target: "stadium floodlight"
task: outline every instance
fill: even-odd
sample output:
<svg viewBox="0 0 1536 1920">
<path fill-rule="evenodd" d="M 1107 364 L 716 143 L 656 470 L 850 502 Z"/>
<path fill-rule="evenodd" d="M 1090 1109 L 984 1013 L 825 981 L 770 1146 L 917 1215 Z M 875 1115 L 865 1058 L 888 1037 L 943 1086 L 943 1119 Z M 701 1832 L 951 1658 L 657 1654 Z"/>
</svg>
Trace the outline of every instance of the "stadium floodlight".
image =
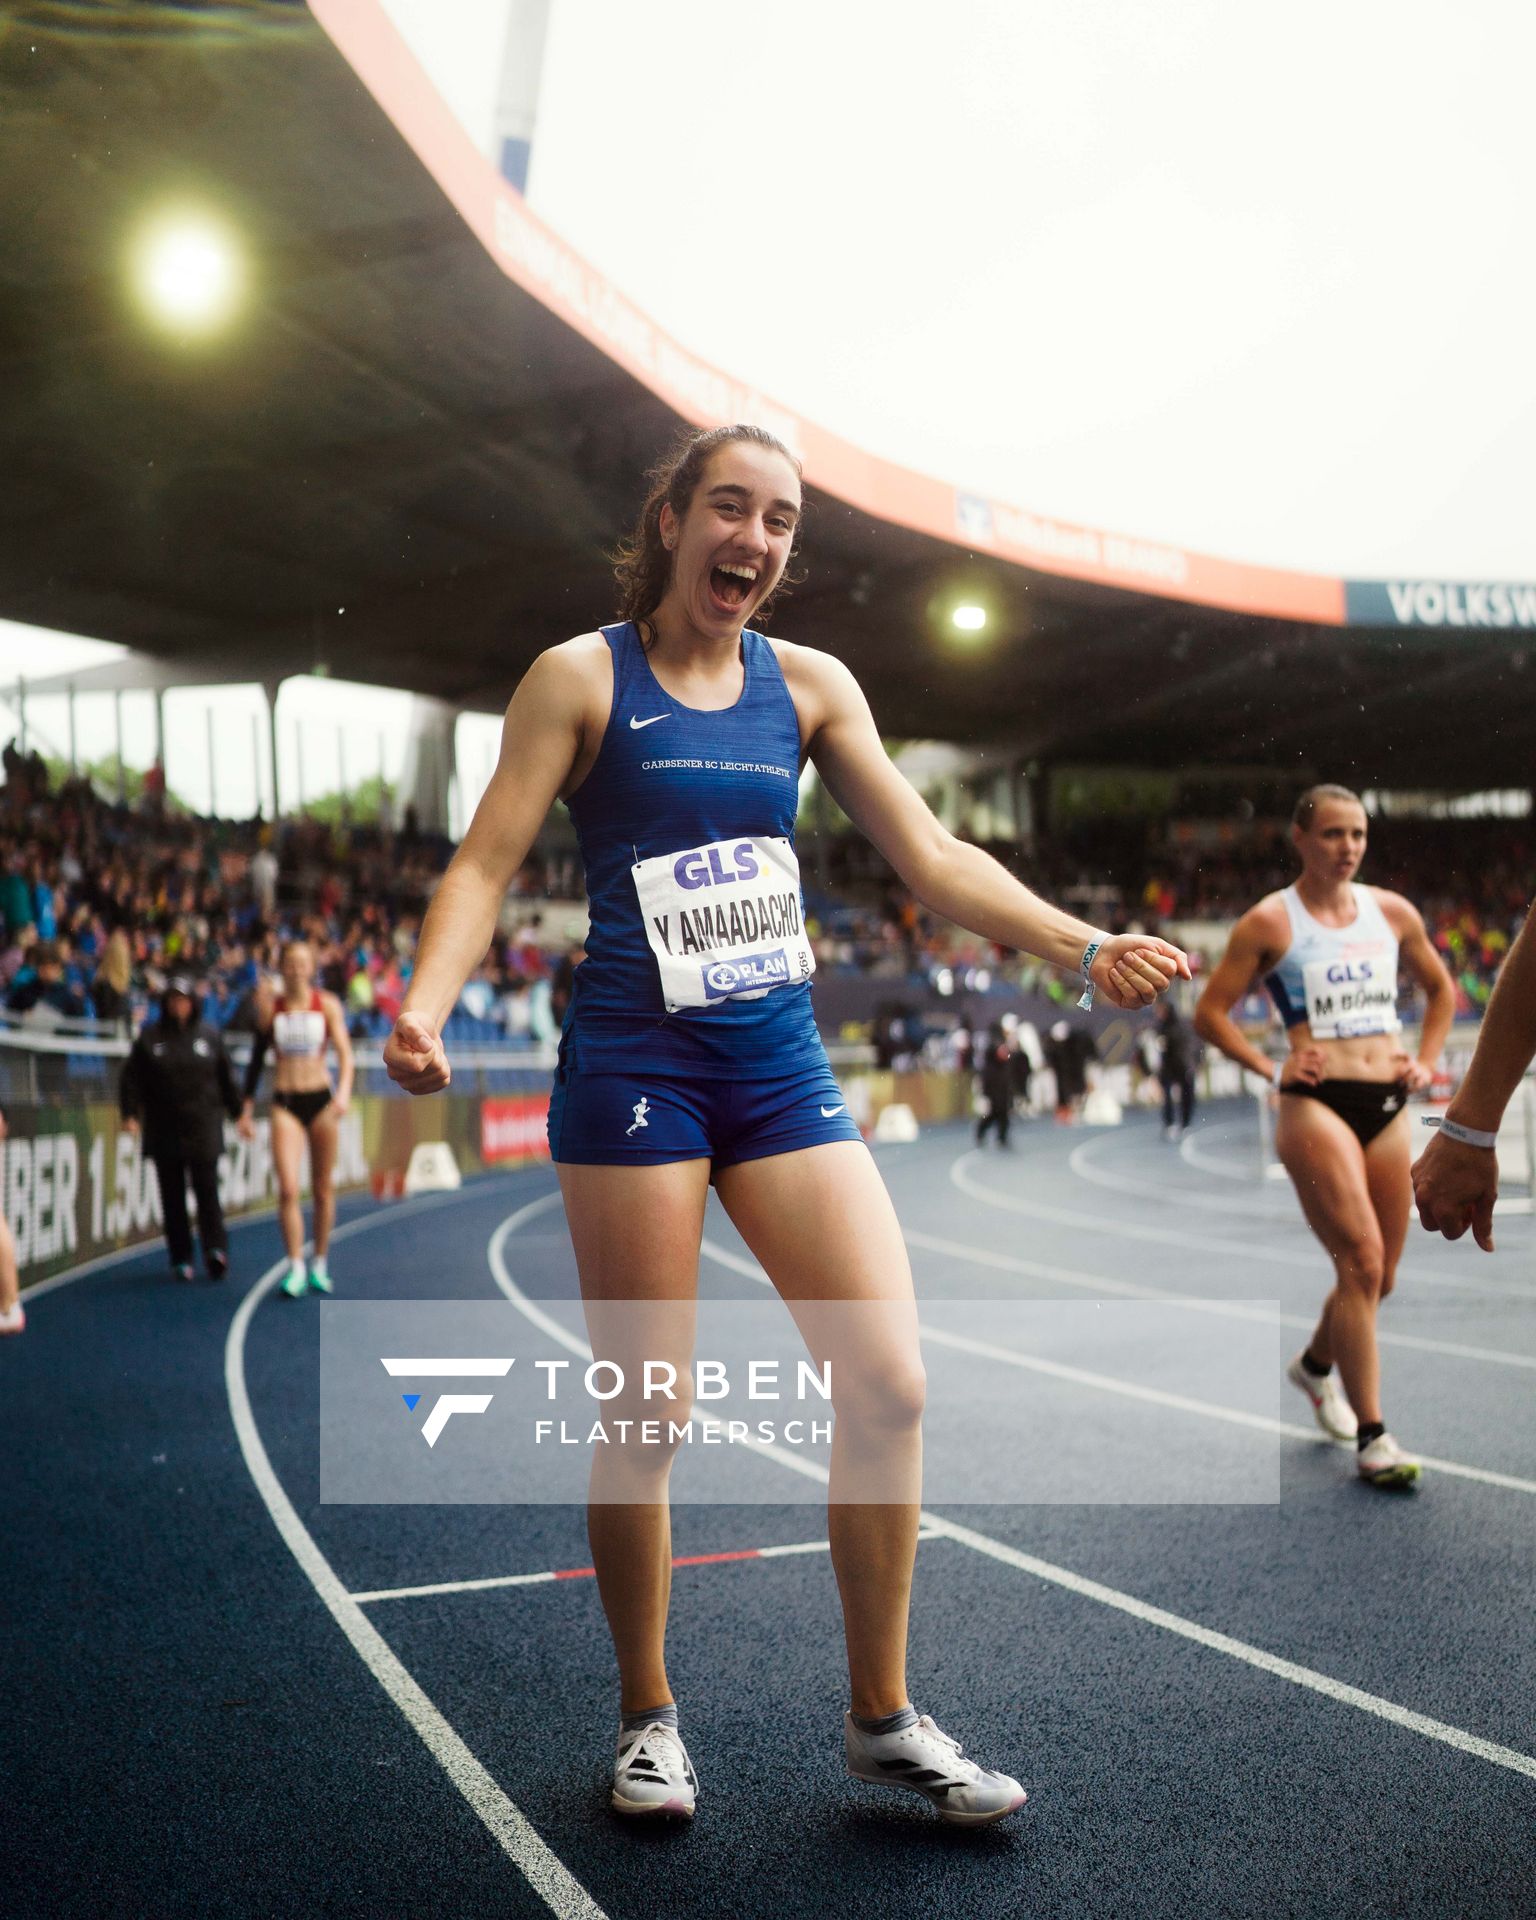
<svg viewBox="0 0 1536 1920">
<path fill-rule="evenodd" d="M 220 222 L 204 213 L 181 209 L 162 214 L 146 224 L 137 237 L 132 254 L 132 277 L 142 304 L 154 321 L 183 336 L 213 333 L 229 319 L 240 301 L 245 281 L 244 264 L 232 234 Z"/>
<path fill-rule="evenodd" d="M 987 617 L 984 607 L 971 603 L 956 605 L 952 612 L 951 620 L 954 627 L 961 632 L 978 632 L 985 628 Z"/>
</svg>

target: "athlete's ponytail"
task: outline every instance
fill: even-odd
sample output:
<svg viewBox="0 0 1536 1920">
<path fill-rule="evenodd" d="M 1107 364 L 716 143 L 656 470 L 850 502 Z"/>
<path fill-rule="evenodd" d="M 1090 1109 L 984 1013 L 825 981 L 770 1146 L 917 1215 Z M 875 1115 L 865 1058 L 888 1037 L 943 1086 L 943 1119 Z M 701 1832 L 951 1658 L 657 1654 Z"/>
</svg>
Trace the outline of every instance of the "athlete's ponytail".
<svg viewBox="0 0 1536 1920">
<path fill-rule="evenodd" d="M 786 459 L 800 477 L 800 463 L 781 441 L 765 429 L 749 424 L 737 424 L 704 431 L 685 431 L 668 455 L 648 472 L 649 490 L 634 529 L 612 556 L 620 594 L 619 616 L 640 626 L 642 641 L 648 641 L 646 625 L 665 595 L 671 579 L 672 557 L 659 531 L 662 505 L 669 504 L 680 521 L 686 514 L 712 454 L 733 441 L 765 447 Z M 755 618 L 763 617 L 779 594 L 804 576 L 792 574 L 788 564 L 778 586 L 755 611 Z M 790 555 L 791 565 L 799 545 L 799 523 Z"/>
</svg>

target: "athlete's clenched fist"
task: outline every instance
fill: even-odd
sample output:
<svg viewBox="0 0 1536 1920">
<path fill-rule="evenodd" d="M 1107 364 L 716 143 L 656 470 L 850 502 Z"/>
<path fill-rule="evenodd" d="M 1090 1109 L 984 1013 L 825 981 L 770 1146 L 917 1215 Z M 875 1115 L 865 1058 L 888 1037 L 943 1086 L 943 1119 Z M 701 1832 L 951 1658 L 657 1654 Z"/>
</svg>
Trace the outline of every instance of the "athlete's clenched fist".
<svg viewBox="0 0 1536 1920">
<path fill-rule="evenodd" d="M 420 1015 L 406 1012 L 398 1017 L 383 1050 L 383 1061 L 390 1078 L 410 1094 L 438 1093 L 450 1084 L 451 1072 L 440 1037 L 430 1023 Z"/>
<path fill-rule="evenodd" d="M 1188 959 L 1180 949 L 1157 937 L 1144 934 L 1128 934 L 1105 939 L 1091 963 L 1090 977 L 1117 1008 L 1136 1009 L 1150 1004 L 1178 978 L 1191 979 Z"/>
</svg>

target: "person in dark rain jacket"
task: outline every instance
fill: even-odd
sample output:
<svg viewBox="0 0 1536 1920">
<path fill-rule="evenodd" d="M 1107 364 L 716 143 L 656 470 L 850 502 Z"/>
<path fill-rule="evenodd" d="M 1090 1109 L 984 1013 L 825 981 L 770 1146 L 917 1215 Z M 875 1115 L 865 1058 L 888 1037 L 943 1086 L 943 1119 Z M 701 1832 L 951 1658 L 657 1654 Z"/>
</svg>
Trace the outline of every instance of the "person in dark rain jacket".
<svg viewBox="0 0 1536 1920">
<path fill-rule="evenodd" d="M 163 997 L 160 1021 L 146 1024 L 133 1044 L 120 1080 L 119 1107 L 129 1131 L 143 1133 L 144 1150 L 157 1169 L 170 1262 L 177 1278 L 193 1279 L 193 1245 L 185 1192 L 189 1177 L 195 1194 L 205 1268 L 210 1278 L 222 1278 L 228 1269 L 227 1235 L 218 1191 L 218 1160 L 223 1147 L 223 1116 L 238 1120 L 243 1105 L 220 1034 L 199 1019 L 199 998 L 194 982 L 184 974 L 171 978 Z"/>
<path fill-rule="evenodd" d="M 980 1093 L 988 1109 L 976 1120 L 975 1143 L 981 1147 L 989 1130 L 996 1127 L 999 1147 L 1007 1149 L 1014 1084 L 1012 1051 L 1006 1029 L 1000 1020 L 995 1022 L 976 1048 L 976 1063 Z"/>
</svg>

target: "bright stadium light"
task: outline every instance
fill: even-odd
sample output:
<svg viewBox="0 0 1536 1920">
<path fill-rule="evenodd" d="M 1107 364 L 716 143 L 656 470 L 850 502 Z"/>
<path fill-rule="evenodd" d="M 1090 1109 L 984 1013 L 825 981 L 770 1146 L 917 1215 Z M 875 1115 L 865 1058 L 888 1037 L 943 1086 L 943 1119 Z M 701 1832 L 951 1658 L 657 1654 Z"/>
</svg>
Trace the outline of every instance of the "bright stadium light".
<svg viewBox="0 0 1536 1920">
<path fill-rule="evenodd" d="M 184 335 L 212 333 L 226 322 L 238 304 L 245 284 L 244 265 L 231 233 L 222 225 L 205 214 L 181 211 L 154 220 L 140 233 L 133 251 L 133 278 L 140 298 L 149 314 L 159 323 Z"/>
<path fill-rule="evenodd" d="M 985 609 L 975 604 L 961 604 L 954 608 L 951 615 L 952 624 L 958 630 L 964 632 L 979 632 L 985 627 L 987 617 Z"/>
</svg>

